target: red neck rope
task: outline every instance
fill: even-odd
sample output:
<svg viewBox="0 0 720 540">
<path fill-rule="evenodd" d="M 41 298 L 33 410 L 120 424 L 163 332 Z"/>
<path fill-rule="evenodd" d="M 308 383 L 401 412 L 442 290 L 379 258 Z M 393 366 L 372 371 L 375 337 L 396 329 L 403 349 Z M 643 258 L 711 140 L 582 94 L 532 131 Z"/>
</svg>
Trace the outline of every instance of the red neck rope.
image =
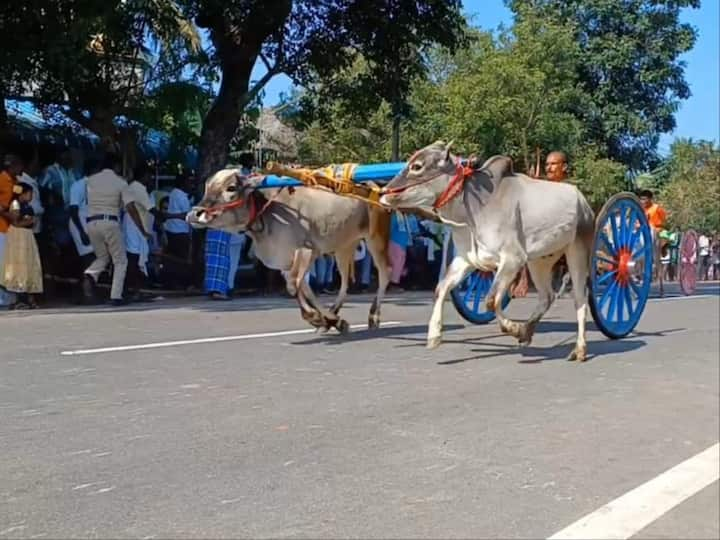
<svg viewBox="0 0 720 540">
<path fill-rule="evenodd" d="M 475 171 L 473 168 L 463 165 L 460 159 L 457 159 L 455 174 L 450 181 L 443 192 L 440 194 L 433 204 L 433 209 L 438 209 L 446 205 L 462 191 L 465 182 Z M 423 181 L 396 188 L 385 190 L 386 194 L 400 193 L 420 185 L 430 182 L 444 173 L 441 172 Z"/>
</svg>

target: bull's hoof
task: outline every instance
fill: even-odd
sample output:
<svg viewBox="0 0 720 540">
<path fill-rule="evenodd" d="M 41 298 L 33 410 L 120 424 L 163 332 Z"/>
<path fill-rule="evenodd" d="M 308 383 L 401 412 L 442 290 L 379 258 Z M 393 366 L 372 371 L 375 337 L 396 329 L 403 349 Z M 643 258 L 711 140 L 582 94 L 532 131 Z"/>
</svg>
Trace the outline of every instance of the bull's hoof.
<svg viewBox="0 0 720 540">
<path fill-rule="evenodd" d="M 576 346 L 573 350 L 567 357 L 567 361 L 572 361 L 583 362 L 587 360 L 586 348 L 582 347 L 578 347 Z"/>
<path fill-rule="evenodd" d="M 442 340 L 441 336 L 436 336 L 434 337 L 428 337 L 427 342 L 426 348 L 430 350 L 432 350 L 437 349 L 440 345 L 442 341 Z"/>
<path fill-rule="evenodd" d="M 335 327 L 340 334 L 344 335 L 348 333 L 350 329 L 350 325 L 347 321 L 343 319 L 339 319 L 335 324 Z"/>
<path fill-rule="evenodd" d="M 372 315 L 368 318 L 368 329 L 371 330 L 375 330 L 379 328 L 380 328 L 380 321 L 379 317 Z"/>
<path fill-rule="evenodd" d="M 520 347 L 526 347 L 531 344 L 535 329 L 535 324 L 521 324 L 518 328 L 517 336 Z"/>
</svg>

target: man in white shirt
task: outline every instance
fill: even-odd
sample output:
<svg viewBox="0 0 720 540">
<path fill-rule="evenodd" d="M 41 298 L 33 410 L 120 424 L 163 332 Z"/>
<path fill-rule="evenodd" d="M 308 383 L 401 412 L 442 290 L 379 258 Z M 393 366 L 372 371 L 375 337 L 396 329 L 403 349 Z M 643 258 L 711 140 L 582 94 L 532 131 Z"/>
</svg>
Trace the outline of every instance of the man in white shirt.
<svg viewBox="0 0 720 540">
<path fill-rule="evenodd" d="M 169 255 L 177 259 L 177 262 L 183 265 L 190 265 L 191 235 L 191 226 L 185 221 L 185 217 L 191 208 L 188 192 L 190 188 L 188 176 L 178 175 L 175 180 L 175 184 L 168 196 L 168 212 L 165 216 L 164 228 L 167 239 L 167 251 Z M 176 277 L 186 286 L 194 281 L 191 270 L 183 272 L 178 271 Z M 185 275 L 180 279 L 181 273 Z"/>
<path fill-rule="evenodd" d="M 135 223 L 130 213 L 125 213 L 123 220 L 123 229 L 125 237 L 128 265 L 126 280 L 126 288 L 131 300 L 138 301 L 142 299 L 140 289 L 144 286 L 148 272 L 147 266 L 150 250 L 149 240 Z M 147 191 L 150 179 L 150 169 L 142 163 L 135 168 L 132 181 L 129 186 L 137 213 L 143 225 L 144 231 L 151 232 L 154 208 L 154 204 Z"/>
<path fill-rule="evenodd" d="M 707 280 L 708 276 L 709 263 L 710 259 L 710 238 L 703 232 L 701 232 L 698 241 L 698 280 Z"/>
<path fill-rule="evenodd" d="M 90 265 L 94 257 L 94 251 L 87 232 L 88 200 L 87 197 L 87 177 L 97 172 L 98 164 L 95 160 L 88 160 L 85 167 L 85 176 L 71 185 L 70 190 L 70 215 L 69 230 L 77 252 L 83 263 L 84 268 Z"/>
</svg>

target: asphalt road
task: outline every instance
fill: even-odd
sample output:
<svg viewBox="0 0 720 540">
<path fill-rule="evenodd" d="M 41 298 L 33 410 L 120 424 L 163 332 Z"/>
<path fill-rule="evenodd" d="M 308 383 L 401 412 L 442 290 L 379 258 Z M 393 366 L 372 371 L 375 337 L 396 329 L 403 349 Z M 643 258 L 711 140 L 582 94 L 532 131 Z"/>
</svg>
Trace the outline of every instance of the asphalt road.
<svg viewBox="0 0 720 540">
<path fill-rule="evenodd" d="M 716 443 L 719 438 L 720 297 L 717 284 L 707 286 L 695 296 L 651 300 L 635 334 L 618 341 L 607 340 L 591 324 L 588 337 L 590 360 L 584 364 L 565 362 L 574 338 L 572 301 L 564 298 L 552 307 L 530 348 L 520 349 L 494 326 L 467 326 L 447 304 L 445 343 L 435 352 L 424 349 L 430 294 L 395 295 L 384 305 L 383 320 L 396 323 L 373 333 L 358 328 L 345 337 L 307 333 L 291 300 L 244 298 L 229 303 L 169 301 L 117 311 L 109 308 L 2 314 L 0 361 L 0 538 L 140 538 L 301 537 L 324 538 L 545 538 Z M 638 538 L 719 538 L 718 485 L 715 481 L 634 534 Z M 351 324 L 365 322 L 369 298 L 352 297 L 344 312 Z M 530 298 L 511 304 L 511 315 L 528 315 L 534 301 Z M 198 344 L 195 339 L 239 337 Z M 144 349 L 121 347 L 161 343 Z M 88 353 L 88 349 L 122 348 Z"/>
</svg>

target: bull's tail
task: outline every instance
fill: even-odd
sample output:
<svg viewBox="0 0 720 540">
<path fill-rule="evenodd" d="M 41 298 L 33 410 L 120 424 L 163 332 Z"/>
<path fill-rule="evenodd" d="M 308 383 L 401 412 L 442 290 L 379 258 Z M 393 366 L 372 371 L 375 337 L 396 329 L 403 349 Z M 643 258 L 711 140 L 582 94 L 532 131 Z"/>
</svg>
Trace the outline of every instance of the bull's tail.
<svg viewBox="0 0 720 540">
<path fill-rule="evenodd" d="M 577 207 L 578 219 L 576 235 L 582 243 L 586 251 L 588 274 L 586 283 L 588 294 L 590 291 L 590 277 L 592 270 L 592 261 L 596 230 L 595 215 L 587 200 L 582 193 L 578 191 L 578 198 Z M 561 291 L 564 292 L 566 285 L 564 276 Z"/>
</svg>

